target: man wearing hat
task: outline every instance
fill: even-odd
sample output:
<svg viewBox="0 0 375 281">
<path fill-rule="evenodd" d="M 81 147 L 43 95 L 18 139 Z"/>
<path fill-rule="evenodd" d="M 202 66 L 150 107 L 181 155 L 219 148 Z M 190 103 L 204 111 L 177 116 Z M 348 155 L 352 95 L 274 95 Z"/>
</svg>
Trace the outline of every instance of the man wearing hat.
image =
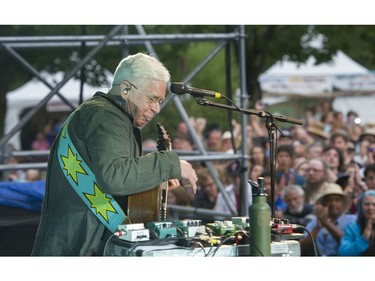
<svg viewBox="0 0 375 281">
<path fill-rule="evenodd" d="M 360 135 L 359 140 L 360 141 L 366 139 L 371 143 L 375 143 L 375 126 L 369 126 L 365 127 L 362 134 Z"/>
<path fill-rule="evenodd" d="M 350 198 L 346 196 L 342 188 L 338 184 L 332 183 L 327 183 L 321 196 L 318 198 L 314 207 L 314 211 L 315 217 L 306 225 L 305 238 L 300 240 L 301 252 L 301 256 L 308 256 L 312 255 L 321 256 L 337 256 L 340 240 L 344 233 L 345 228 L 351 223 L 356 221 L 356 215 L 346 213 L 350 205 Z"/>
<path fill-rule="evenodd" d="M 324 130 L 324 124 L 321 122 L 316 121 L 314 122 L 308 126 L 306 130 L 309 135 L 313 138 L 314 142 L 317 142 L 324 143 L 328 140 L 330 136 L 328 132 Z"/>
</svg>

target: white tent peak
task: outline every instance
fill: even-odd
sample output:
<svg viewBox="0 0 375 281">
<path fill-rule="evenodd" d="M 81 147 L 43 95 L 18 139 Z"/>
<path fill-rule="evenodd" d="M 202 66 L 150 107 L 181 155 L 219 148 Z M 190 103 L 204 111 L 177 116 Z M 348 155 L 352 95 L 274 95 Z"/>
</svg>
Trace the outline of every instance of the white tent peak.
<svg viewBox="0 0 375 281">
<path fill-rule="evenodd" d="M 351 75 L 367 74 L 370 71 L 352 59 L 340 50 L 333 56 L 331 61 L 319 64 L 315 64 L 316 60 L 314 56 L 310 56 L 305 63 L 300 63 L 289 61 L 284 58 L 277 62 L 263 73 L 260 77 L 265 76 L 283 76 L 302 75 L 307 76 L 311 75 L 316 76 L 316 75 L 323 76 Z"/>
</svg>

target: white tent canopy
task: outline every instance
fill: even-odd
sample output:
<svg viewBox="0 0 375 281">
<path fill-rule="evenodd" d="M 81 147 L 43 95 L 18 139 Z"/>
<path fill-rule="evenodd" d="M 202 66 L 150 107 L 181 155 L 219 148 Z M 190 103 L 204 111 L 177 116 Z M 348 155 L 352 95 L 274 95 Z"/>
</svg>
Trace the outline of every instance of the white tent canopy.
<svg viewBox="0 0 375 281">
<path fill-rule="evenodd" d="M 5 133 L 9 133 L 20 121 L 20 115 L 24 109 L 30 108 L 35 106 L 52 91 L 46 85 L 37 78 L 34 78 L 22 86 L 6 94 L 7 110 L 5 118 Z M 74 106 L 78 106 L 80 95 L 80 90 L 81 84 L 80 80 L 74 79 L 70 79 L 58 92 L 71 102 Z M 46 110 L 51 112 L 64 111 L 71 111 L 70 107 L 64 103 L 60 97 L 55 94 L 48 102 L 46 106 Z M 61 72 L 54 74 L 49 74 L 44 72 L 40 74 L 49 84 L 54 86 L 63 80 L 63 73 Z M 105 92 L 109 89 L 107 88 L 94 87 L 84 84 L 83 89 L 83 100 L 85 100 L 92 96 L 96 91 L 101 90 Z M 21 149 L 20 144 L 20 132 L 17 132 L 9 141 L 8 143 L 13 145 L 17 149 Z M 112 74 L 108 73 L 108 81 L 111 81 Z"/>
<path fill-rule="evenodd" d="M 328 93 L 336 91 L 358 91 L 375 90 L 375 77 L 370 71 L 353 60 L 341 51 L 338 51 L 331 62 L 324 63 L 316 65 L 316 59 L 312 56 L 304 63 L 299 63 L 288 61 L 283 59 L 277 62 L 262 74 L 258 77 L 263 92 L 271 94 L 282 94 L 304 96 L 323 96 Z"/>
<path fill-rule="evenodd" d="M 357 112 L 364 123 L 375 121 L 375 114 L 373 110 L 375 103 L 375 74 L 356 62 L 340 50 L 333 58 L 331 62 L 324 63 L 316 65 L 316 59 L 312 56 L 304 63 L 297 63 L 281 59 L 259 76 L 260 85 L 265 97 L 314 97 L 323 98 L 329 96 L 334 97 L 333 106 L 335 110 L 341 111 L 345 114 L 350 110 Z"/>
</svg>

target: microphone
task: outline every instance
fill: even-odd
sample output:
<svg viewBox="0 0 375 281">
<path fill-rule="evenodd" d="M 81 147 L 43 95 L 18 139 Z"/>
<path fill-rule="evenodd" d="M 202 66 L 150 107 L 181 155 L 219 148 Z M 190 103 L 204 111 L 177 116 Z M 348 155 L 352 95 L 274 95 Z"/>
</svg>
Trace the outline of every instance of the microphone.
<svg viewBox="0 0 375 281">
<path fill-rule="evenodd" d="M 181 95 L 187 93 L 188 93 L 194 97 L 196 97 L 201 98 L 206 96 L 209 97 L 217 98 L 217 99 L 221 98 L 221 94 L 217 92 L 208 90 L 200 89 L 192 87 L 186 86 L 183 83 L 179 82 L 175 82 L 171 84 L 170 88 L 171 92 L 176 93 L 174 94 Z"/>
</svg>

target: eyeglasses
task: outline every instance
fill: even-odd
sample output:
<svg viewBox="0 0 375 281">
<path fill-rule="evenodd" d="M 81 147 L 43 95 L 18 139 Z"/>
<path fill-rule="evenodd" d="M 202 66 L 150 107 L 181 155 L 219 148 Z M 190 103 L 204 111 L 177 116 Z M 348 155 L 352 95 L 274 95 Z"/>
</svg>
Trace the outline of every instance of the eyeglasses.
<svg viewBox="0 0 375 281">
<path fill-rule="evenodd" d="M 164 101 L 164 99 L 156 97 L 152 97 L 148 96 L 145 94 L 140 90 L 139 90 L 137 86 L 136 86 L 132 83 L 126 80 L 126 81 L 140 93 L 144 96 L 149 106 L 151 106 L 153 104 L 161 106 Z"/>
</svg>

